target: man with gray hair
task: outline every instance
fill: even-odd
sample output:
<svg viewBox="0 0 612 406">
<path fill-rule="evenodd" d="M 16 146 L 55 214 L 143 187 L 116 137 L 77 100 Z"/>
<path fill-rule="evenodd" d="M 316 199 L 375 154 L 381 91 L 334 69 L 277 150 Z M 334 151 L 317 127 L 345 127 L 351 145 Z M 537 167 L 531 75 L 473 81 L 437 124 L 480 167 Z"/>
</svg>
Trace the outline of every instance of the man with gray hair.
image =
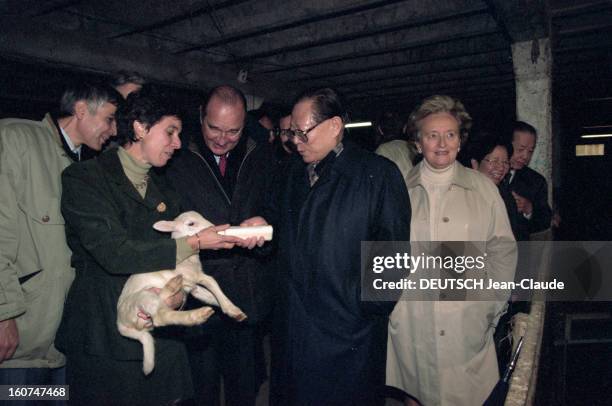
<svg viewBox="0 0 612 406">
<path fill-rule="evenodd" d="M 0 120 L 0 384 L 22 385 L 63 383 L 64 356 L 54 346 L 55 335 L 62 315 L 64 300 L 74 276 L 70 263 L 71 253 L 66 242 L 63 217 L 60 211 L 61 187 L 60 177 L 63 170 L 73 162 L 81 160 L 81 147 L 85 145 L 95 151 L 99 151 L 108 138 L 115 135 L 116 128 L 114 115 L 121 96 L 110 87 L 82 84 L 67 89 L 61 98 L 59 119 L 47 114 L 41 122 L 12 118 Z"/>
</svg>

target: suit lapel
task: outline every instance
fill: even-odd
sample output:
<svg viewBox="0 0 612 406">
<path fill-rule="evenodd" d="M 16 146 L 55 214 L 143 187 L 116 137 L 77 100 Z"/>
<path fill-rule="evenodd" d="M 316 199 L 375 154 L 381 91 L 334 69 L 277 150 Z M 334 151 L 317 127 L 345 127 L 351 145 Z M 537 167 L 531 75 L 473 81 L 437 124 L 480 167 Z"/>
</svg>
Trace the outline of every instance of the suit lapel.
<svg viewBox="0 0 612 406">
<path fill-rule="evenodd" d="M 155 209 L 159 212 L 164 212 L 167 208 L 167 196 L 164 195 L 158 186 L 160 179 L 153 171 L 150 171 L 151 176 L 151 180 L 148 185 L 144 200 L 144 204 L 150 209 Z"/>
</svg>

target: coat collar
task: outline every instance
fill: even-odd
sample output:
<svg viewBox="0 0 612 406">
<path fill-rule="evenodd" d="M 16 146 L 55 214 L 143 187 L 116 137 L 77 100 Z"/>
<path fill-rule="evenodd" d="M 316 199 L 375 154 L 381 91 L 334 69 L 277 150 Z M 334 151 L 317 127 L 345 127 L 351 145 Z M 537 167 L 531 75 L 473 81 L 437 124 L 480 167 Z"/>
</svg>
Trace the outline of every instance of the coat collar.
<svg viewBox="0 0 612 406">
<path fill-rule="evenodd" d="M 46 126 L 53 135 L 53 140 L 57 143 L 59 147 L 63 149 L 62 143 L 61 140 L 62 135 L 60 133 L 56 124 L 56 122 L 50 113 L 46 113 L 43 120 L 44 125 Z"/>
<path fill-rule="evenodd" d="M 462 188 L 470 190 L 476 188 L 469 173 L 468 169 L 456 161 L 453 163 L 454 169 L 453 176 L 451 180 L 451 184 L 458 186 Z M 413 188 L 419 185 L 423 186 L 421 175 L 421 170 L 424 162 L 420 162 L 410 171 L 406 179 L 406 183 L 409 188 Z"/>
<path fill-rule="evenodd" d="M 164 201 L 165 197 L 156 185 L 160 182 L 160 178 L 152 168 L 149 172 L 150 178 L 144 200 L 139 194 L 126 176 L 117 153 L 118 148 L 111 148 L 100 155 L 97 159 L 99 163 L 105 170 L 111 181 L 117 185 L 127 196 L 151 209 L 155 209 L 165 211 L 167 205 Z"/>
</svg>

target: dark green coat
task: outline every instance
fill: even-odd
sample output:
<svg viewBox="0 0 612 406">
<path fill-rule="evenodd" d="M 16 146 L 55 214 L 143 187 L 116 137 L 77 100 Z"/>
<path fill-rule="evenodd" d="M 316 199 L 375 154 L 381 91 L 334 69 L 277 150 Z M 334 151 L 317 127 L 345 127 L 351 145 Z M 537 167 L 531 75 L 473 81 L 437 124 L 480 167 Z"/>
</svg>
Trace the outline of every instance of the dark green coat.
<svg viewBox="0 0 612 406">
<path fill-rule="evenodd" d="M 76 277 L 68 295 L 63 318 L 58 333 L 58 345 L 67 355 L 69 368 L 71 358 L 93 356 L 116 360 L 142 360 L 142 347 L 139 342 L 123 337 L 118 333 L 116 325 L 116 305 L 124 284 L 131 274 L 155 271 L 174 268 L 176 261 L 176 244 L 168 235 L 157 232 L 151 227 L 156 221 L 173 219 L 179 212 L 179 199 L 162 178 L 151 171 L 145 199 L 141 197 L 125 175 L 119 160 L 116 149 L 111 149 L 96 159 L 72 165 L 62 174 L 62 212 L 66 221 L 67 241 L 73 252 L 72 263 L 76 270 Z M 173 339 L 161 339 L 165 329 L 156 329 L 156 353 L 174 351 L 178 354 L 184 351 L 183 344 Z"/>
</svg>

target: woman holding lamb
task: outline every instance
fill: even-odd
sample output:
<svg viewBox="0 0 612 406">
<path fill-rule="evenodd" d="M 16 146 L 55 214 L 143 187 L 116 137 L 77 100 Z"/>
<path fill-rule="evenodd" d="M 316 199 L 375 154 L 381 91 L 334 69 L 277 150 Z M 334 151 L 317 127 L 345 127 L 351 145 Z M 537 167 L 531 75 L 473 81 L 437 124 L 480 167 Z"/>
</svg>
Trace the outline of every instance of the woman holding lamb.
<svg viewBox="0 0 612 406">
<path fill-rule="evenodd" d="M 67 379 L 70 386 L 70 404 L 131 404 L 168 404 L 194 397 L 187 356 L 182 342 L 174 338 L 170 328 L 155 329 L 156 349 L 156 369 L 146 377 L 142 371 L 142 347 L 139 342 L 120 336 L 116 326 L 116 306 L 122 287 L 131 274 L 171 269 L 178 263 L 202 249 L 226 249 L 245 242 L 235 237 L 218 235 L 227 225 L 208 228 L 196 235 L 175 240 L 153 229 L 151 225 L 160 220 L 171 220 L 180 213 L 179 198 L 155 169 L 164 166 L 181 145 L 179 136 L 182 124 L 178 110 L 159 94 L 146 90 L 130 95 L 118 112 L 117 124 L 120 147 L 109 149 L 96 159 L 73 165 L 65 170 L 62 177 L 62 210 L 66 223 L 67 240 L 73 253 L 72 262 L 76 270 L 76 277 L 67 298 L 65 310 L 57 339 L 58 346 L 67 355 Z M 169 299 L 171 306 L 178 307 L 184 299 L 180 293 Z"/>
</svg>

